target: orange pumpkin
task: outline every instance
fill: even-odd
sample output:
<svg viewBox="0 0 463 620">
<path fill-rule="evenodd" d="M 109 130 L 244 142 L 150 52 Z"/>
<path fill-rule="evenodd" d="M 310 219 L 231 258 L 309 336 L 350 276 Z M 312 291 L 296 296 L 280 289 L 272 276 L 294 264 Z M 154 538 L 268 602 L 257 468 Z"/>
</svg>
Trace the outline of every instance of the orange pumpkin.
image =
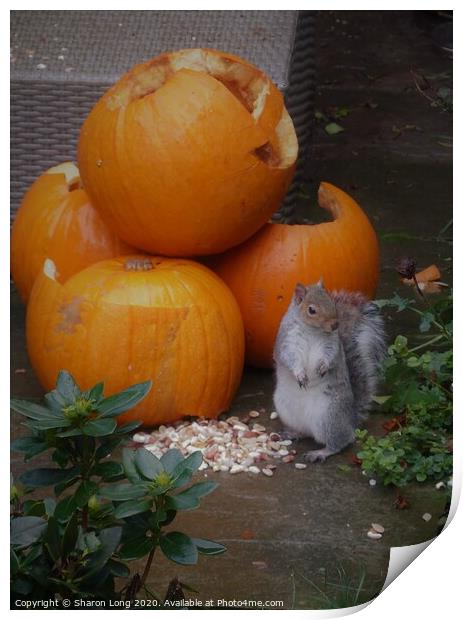
<svg viewBox="0 0 463 620">
<path fill-rule="evenodd" d="M 209 264 L 228 285 L 237 299 L 243 316 L 246 338 L 246 359 L 249 364 L 261 367 L 271 367 L 273 347 L 280 322 L 290 302 L 297 282 L 308 284 L 323 278 L 326 287 L 331 290 L 342 289 L 352 291 L 360 291 L 370 298 L 375 295 L 379 274 L 379 249 L 376 234 L 366 215 L 355 201 L 340 189 L 328 183 L 322 183 L 319 189 L 319 205 L 332 215 L 334 221 L 313 225 L 298 225 L 268 224 L 249 240 L 240 246 L 212 260 Z"/>
<path fill-rule="evenodd" d="M 130 256 L 95 263 L 63 283 L 57 281 L 52 261 L 47 261 L 33 288 L 27 312 L 27 343 L 31 363 L 43 387 L 48 390 L 52 388 L 60 369 L 68 369 L 83 390 L 104 379 L 106 393 L 113 394 L 133 384 L 151 379 L 153 386 L 147 397 L 131 411 L 119 417 L 119 422 L 140 419 L 147 425 L 173 421 L 186 415 L 214 417 L 227 409 L 240 381 L 244 359 L 244 331 L 239 309 L 233 295 L 222 281 L 209 269 L 192 261 L 159 257 Z"/>
<path fill-rule="evenodd" d="M 135 67 L 118 81 L 99 101 L 84 122 L 79 140 L 78 159 L 84 185 L 95 205 L 125 241 L 148 252 L 172 256 L 195 256 L 221 252 L 244 241 L 258 230 L 279 206 L 293 175 L 298 147 L 293 124 L 285 108 L 281 93 L 263 72 L 236 56 L 212 50 L 192 49 L 162 55 Z"/>
<path fill-rule="evenodd" d="M 73 163 L 67 162 L 49 169 L 36 180 L 25 195 L 18 211 L 12 228 L 11 249 L 11 269 L 13 279 L 23 301 L 27 303 L 34 281 L 47 257 L 54 261 L 59 276 L 65 279 L 93 263 L 111 257 L 134 252 L 134 248 L 130 247 L 119 239 L 106 225 L 98 212 L 94 209 L 80 183 L 79 171 Z"/>
</svg>

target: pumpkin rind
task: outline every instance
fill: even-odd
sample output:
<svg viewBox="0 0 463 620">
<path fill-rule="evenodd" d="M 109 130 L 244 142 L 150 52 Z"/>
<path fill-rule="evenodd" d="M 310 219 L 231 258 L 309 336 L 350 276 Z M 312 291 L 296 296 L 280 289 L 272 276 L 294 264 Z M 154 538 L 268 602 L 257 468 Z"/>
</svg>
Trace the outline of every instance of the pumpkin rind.
<svg viewBox="0 0 463 620">
<path fill-rule="evenodd" d="M 124 254 L 133 253 L 135 250 L 122 241 L 117 236 L 103 221 L 100 214 L 95 210 L 81 186 L 77 167 L 69 161 L 46 171 L 34 182 L 25 195 L 13 223 L 11 242 L 11 271 L 14 282 L 23 301 L 27 303 L 34 281 L 47 257 L 55 263 L 60 277 L 66 279 L 94 262 Z"/>
<path fill-rule="evenodd" d="M 132 245 L 148 252 L 172 256 L 191 256 L 218 253 L 240 243 L 257 231 L 280 205 L 291 180 L 297 155 L 297 140 L 292 123 L 284 107 L 282 95 L 263 72 L 238 57 L 212 50 L 183 50 L 161 56 L 134 68 L 124 76 L 100 99 L 83 124 L 79 141 L 78 158 L 84 185 L 94 203 L 122 238 Z"/>
<path fill-rule="evenodd" d="M 210 270 L 192 261 L 159 257 L 143 257 L 154 266 L 148 270 L 126 270 L 124 264 L 133 257 L 122 257 L 95 264 L 75 275 L 62 284 L 53 278 L 47 268 L 39 275 L 33 290 L 27 312 L 27 344 L 32 365 L 43 387 L 48 390 L 53 387 L 59 370 L 63 368 L 71 372 L 82 389 L 87 389 L 102 379 L 105 383 L 105 393 L 112 394 L 133 384 L 151 379 L 154 385 L 149 394 L 137 407 L 120 417 L 119 421 L 141 419 L 147 426 L 172 421 L 187 415 L 215 417 L 227 409 L 240 381 L 244 357 L 244 333 L 239 309 L 231 293 L 223 282 Z"/>
<path fill-rule="evenodd" d="M 313 225 L 267 224 L 247 242 L 211 260 L 208 264 L 220 276 L 233 292 L 242 312 L 246 338 L 246 362 L 254 366 L 271 368 L 273 347 L 280 322 L 289 305 L 297 283 L 310 284 L 322 277 L 327 290 L 337 290 L 360 291 L 370 298 L 374 297 L 379 277 L 379 247 L 375 232 L 365 213 L 351 197 L 338 188 L 328 183 L 322 183 L 319 190 L 319 205 L 333 215 L 334 221 Z"/>
</svg>

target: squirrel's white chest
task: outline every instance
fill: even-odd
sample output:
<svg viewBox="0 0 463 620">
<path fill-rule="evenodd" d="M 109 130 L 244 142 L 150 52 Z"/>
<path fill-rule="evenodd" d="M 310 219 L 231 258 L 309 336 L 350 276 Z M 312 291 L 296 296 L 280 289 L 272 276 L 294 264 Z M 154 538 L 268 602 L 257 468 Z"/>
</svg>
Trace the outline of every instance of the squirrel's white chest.
<svg viewBox="0 0 463 620">
<path fill-rule="evenodd" d="M 330 403 L 330 399 L 326 393 L 326 382 L 319 378 L 311 383 L 309 378 L 309 385 L 307 389 L 301 388 L 292 374 L 283 365 L 277 368 L 277 382 L 274 397 L 275 406 L 280 418 L 284 425 L 302 436 L 309 436 L 320 442 L 324 441 L 325 434 L 324 429 L 324 423 Z"/>
</svg>

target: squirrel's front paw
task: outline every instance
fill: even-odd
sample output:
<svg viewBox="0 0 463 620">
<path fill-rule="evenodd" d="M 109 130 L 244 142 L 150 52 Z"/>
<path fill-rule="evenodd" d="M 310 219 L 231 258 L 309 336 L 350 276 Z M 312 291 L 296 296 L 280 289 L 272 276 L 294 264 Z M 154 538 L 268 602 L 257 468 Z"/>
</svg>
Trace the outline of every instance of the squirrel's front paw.
<svg viewBox="0 0 463 620">
<path fill-rule="evenodd" d="M 296 379 L 298 383 L 300 388 L 303 389 L 301 388 L 307 389 L 307 388 L 309 384 L 309 380 L 306 372 L 304 371 L 303 371 L 297 374 L 296 375 Z"/>
<path fill-rule="evenodd" d="M 328 372 L 329 368 L 328 369 L 328 364 L 323 360 L 321 360 L 317 366 L 316 371 L 319 376 L 322 377 Z"/>
</svg>

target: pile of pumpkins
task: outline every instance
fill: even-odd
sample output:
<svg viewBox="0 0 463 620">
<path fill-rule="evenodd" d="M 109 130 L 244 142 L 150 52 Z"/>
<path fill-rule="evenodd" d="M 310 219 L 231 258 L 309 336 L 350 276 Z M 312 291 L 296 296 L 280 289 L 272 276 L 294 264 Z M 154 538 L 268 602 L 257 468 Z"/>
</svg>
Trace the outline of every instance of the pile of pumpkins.
<svg viewBox="0 0 463 620">
<path fill-rule="evenodd" d="M 328 289 L 358 290 L 373 297 L 378 279 L 379 259 L 377 237 L 367 217 L 353 199 L 331 184 L 321 183 L 318 203 L 332 215 L 332 221 L 316 225 L 288 225 L 269 223 L 269 218 L 279 208 L 293 176 L 298 148 L 295 131 L 279 90 L 262 71 L 237 56 L 211 50 L 197 49 L 164 54 L 133 68 L 101 97 L 82 125 L 78 149 L 78 168 L 70 162 L 55 166 L 40 176 L 26 193 L 12 228 L 12 275 L 22 299 L 27 303 L 27 344 L 31 362 L 44 389 L 51 390 L 61 368 L 69 370 L 84 390 L 103 379 L 108 394 L 150 378 L 154 384 L 147 398 L 122 419 L 142 419 L 146 426 L 172 421 L 187 415 L 214 417 L 228 408 L 239 384 L 245 359 L 251 365 L 271 368 L 273 346 L 279 324 L 298 281 L 308 284 L 322 277 Z"/>
</svg>

